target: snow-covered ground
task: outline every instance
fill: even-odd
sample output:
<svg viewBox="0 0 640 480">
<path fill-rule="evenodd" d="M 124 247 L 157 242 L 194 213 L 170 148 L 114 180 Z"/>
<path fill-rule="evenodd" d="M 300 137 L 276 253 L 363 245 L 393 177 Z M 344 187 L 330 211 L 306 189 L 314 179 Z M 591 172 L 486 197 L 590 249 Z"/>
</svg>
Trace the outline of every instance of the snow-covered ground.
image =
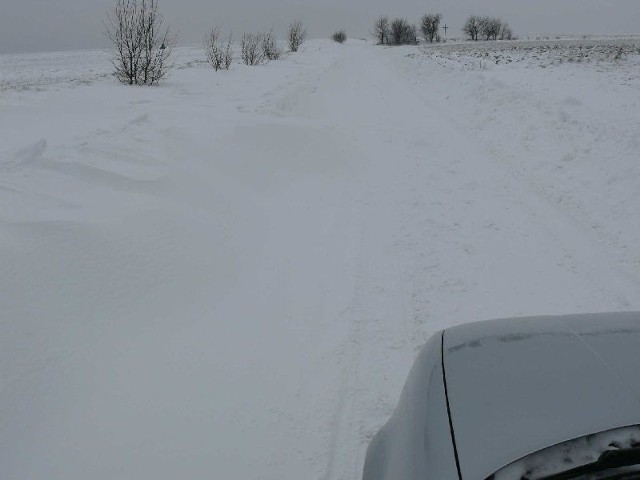
<svg viewBox="0 0 640 480">
<path fill-rule="evenodd" d="M 175 72 L 158 88 L 127 88 L 112 81 L 104 51 L 0 57 L 0 477 L 8 479 L 286 479 L 351 480 L 359 478 L 367 442 L 391 413 L 417 349 L 437 329 L 468 321 L 507 316 L 640 309 L 640 75 L 640 56 L 632 50 L 591 61 L 559 61 L 543 48 L 533 54 L 493 47 L 501 61 L 478 59 L 480 46 L 383 48 L 351 39 L 344 45 L 312 40 L 299 53 L 257 68 L 234 65 L 230 72 L 213 72 L 202 63 L 199 48 L 180 49 Z"/>
</svg>

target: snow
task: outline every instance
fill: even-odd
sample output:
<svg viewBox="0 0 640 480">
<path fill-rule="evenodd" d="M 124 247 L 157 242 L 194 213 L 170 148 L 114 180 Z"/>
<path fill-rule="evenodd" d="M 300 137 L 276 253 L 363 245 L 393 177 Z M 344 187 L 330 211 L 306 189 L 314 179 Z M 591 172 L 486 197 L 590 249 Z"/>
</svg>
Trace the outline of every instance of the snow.
<svg viewBox="0 0 640 480">
<path fill-rule="evenodd" d="M 233 66 L 230 72 L 214 72 L 204 64 L 201 48 L 179 48 L 176 69 L 165 84 L 152 88 L 123 87 L 111 80 L 105 51 L 0 57 L 0 458 L 3 478 L 96 479 L 232 478 L 237 479 L 359 479 L 367 443 L 392 412 L 416 351 L 434 331 L 464 322 L 499 317 L 640 309 L 640 218 L 638 161 L 640 83 L 638 54 L 581 63 L 538 59 L 516 50 L 498 53 L 524 60 L 474 65 L 476 54 L 419 47 L 380 48 L 351 38 L 345 45 L 310 40 L 299 52 L 259 67 Z"/>
</svg>

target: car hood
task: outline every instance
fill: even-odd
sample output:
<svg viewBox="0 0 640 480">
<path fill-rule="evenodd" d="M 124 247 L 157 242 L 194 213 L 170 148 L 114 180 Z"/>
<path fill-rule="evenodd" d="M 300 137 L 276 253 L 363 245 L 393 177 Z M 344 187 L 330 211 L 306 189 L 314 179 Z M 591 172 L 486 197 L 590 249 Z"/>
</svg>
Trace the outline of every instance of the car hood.
<svg viewBox="0 0 640 480">
<path fill-rule="evenodd" d="M 599 314 L 495 320 L 464 325 L 446 330 L 444 334 L 443 353 L 451 415 L 462 475 L 465 480 L 481 480 L 508 464 L 548 446 L 592 433 L 640 423 L 640 312 Z"/>
</svg>

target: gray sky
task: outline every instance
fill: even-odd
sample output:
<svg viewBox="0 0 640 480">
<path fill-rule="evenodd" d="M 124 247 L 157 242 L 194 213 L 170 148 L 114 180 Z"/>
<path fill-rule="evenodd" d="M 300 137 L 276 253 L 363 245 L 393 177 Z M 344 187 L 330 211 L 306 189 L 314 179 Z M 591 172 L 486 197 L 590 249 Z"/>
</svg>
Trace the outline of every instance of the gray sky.
<svg viewBox="0 0 640 480">
<path fill-rule="evenodd" d="M 640 0 L 353 0 L 160 0 L 160 8 L 170 26 L 178 31 L 181 43 L 199 43 L 207 29 L 212 25 L 219 24 L 238 34 L 246 31 L 267 30 L 273 25 L 275 32 L 282 36 L 290 19 L 298 17 L 304 21 L 311 37 L 326 37 L 338 28 L 345 28 L 350 36 L 367 36 L 376 17 L 384 13 L 392 17 L 403 16 L 416 24 L 423 13 L 440 12 L 450 28 L 449 35 L 459 35 L 462 24 L 468 14 L 497 15 L 508 21 L 517 35 L 532 34 L 619 34 L 640 33 Z M 97 48 L 109 46 L 103 34 L 102 22 L 106 13 L 113 4 L 113 0 L 0 0 L 0 53 Z"/>
</svg>

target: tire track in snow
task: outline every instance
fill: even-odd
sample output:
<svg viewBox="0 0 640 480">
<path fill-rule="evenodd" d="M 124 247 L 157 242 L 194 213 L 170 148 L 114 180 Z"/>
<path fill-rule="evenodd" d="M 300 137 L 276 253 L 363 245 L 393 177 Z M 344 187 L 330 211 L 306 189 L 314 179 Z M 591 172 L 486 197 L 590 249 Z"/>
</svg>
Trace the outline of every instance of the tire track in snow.
<svg viewBox="0 0 640 480">
<path fill-rule="evenodd" d="M 357 206 L 359 245 L 356 251 L 355 290 L 351 305 L 343 318 L 349 325 L 350 332 L 341 349 L 344 357 L 331 426 L 330 450 L 322 480 L 358 478 L 364 457 L 364 449 L 372 433 L 369 420 L 362 410 L 361 400 L 376 390 L 368 388 L 361 378 L 361 369 L 371 368 L 367 360 L 373 358 L 371 350 L 378 352 L 387 348 L 389 343 L 404 357 L 412 321 L 408 318 L 404 273 L 396 243 L 396 232 L 401 228 L 404 210 L 409 202 L 406 195 L 399 195 L 408 172 L 385 161 L 397 148 L 397 142 L 405 143 L 404 134 L 386 132 L 384 126 L 372 120 L 378 99 L 385 98 L 382 108 L 398 114 L 405 105 L 405 101 L 396 104 L 397 97 L 386 95 L 390 73 L 373 71 L 379 68 L 375 52 L 357 49 L 334 74 L 342 76 L 336 81 L 335 75 L 327 88 L 334 96 L 333 101 L 322 105 L 323 110 L 344 116 L 333 120 L 350 133 L 368 160 L 364 183 Z M 382 406 L 385 414 L 389 414 L 389 402 Z M 372 403 L 379 405 L 375 398 Z"/>
</svg>

